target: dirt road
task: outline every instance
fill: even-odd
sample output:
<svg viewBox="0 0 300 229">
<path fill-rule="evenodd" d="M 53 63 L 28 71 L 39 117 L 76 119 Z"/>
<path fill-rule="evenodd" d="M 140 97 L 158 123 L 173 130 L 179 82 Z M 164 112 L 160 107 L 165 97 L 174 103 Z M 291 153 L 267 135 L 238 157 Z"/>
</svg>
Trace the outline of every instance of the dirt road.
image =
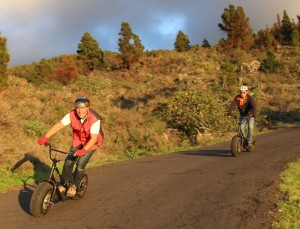
<svg viewBox="0 0 300 229">
<path fill-rule="evenodd" d="M 31 228 L 123 228 L 134 229 L 147 228 L 151 229 L 166 228 L 228 229 L 235 228 L 268 228 L 272 220 L 272 212 L 278 199 L 277 184 L 280 172 L 285 168 L 286 164 L 300 157 L 300 127 L 292 127 L 271 132 L 257 137 L 257 147 L 254 153 L 245 152 L 240 157 L 234 158 L 229 154 L 230 143 L 228 142 L 193 151 L 151 157 L 122 162 L 88 170 L 90 180 L 88 192 L 84 198 L 76 201 L 72 200 L 54 205 L 46 216 L 41 218 L 35 218 L 30 215 L 28 209 L 29 202 L 32 192 L 29 188 L 0 195 L 0 227 L 5 229 L 18 228 L 26 229 Z"/>
</svg>

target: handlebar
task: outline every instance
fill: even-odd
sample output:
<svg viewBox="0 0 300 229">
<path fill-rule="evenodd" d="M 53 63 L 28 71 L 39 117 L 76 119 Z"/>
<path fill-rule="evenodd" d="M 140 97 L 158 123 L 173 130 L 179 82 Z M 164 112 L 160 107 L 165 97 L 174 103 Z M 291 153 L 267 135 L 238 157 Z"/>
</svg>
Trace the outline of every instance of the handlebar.
<svg viewBox="0 0 300 229">
<path fill-rule="evenodd" d="M 67 158 L 67 156 L 72 155 L 74 154 L 71 152 L 67 152 L 63 151 L 53 148 L 51 144 L 47 142 L 46 141 L 45 146 L 49 148 L 49 158 L 54 162 L 59 162 Z M 65 155 L 63 156 L 59 159 L 54 158 L 52 157 L 52 153 L 53 151 L 56 152 L 63 154 Z"/>
<path fill-rule="evenodd" d="M 239 123 L 239 125 L 244 123 L 245 121 L 250 119 L 251 118 L 253 117 L 251 116 L 244 116 L 241 120 L 241 117 L 236 116 L 232 116 L 232 117 L 235 121 L 238 125 Z"/>
</svg>

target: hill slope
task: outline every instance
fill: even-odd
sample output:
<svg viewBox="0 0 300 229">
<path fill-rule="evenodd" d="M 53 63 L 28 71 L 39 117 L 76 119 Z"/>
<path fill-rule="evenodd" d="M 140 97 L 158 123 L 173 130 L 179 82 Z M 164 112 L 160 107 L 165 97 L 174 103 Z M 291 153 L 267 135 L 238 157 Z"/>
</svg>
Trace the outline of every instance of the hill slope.
<svg viewBox="0 0 300 229">
<path fill-rule="evenodd" d="M 29 83 L 24 79 L 14 76 L 9 76 L 9 85 L 0 95 L 2 103 L 0 127 L 1 131 L 0 156 L 0 163 L 3 168 L 9 169 L 29 154 L 38 161 L 48 161 L 46 150 L 38 146 L 37 141 L 53 124 L 61 119 L 69 110 L 73 109 L 73 102 L 78 95 L 85 95 L 89 97 L 93 108 L 103 115 L 104 119 L 103 125 L 106 134 L 103 146 L 92 159 L 93 164 L 108 161 L 117 156 L 133 158 L 153 152 L 171 151 L 183 147 L 195 146 L 195 142 L 183 136 L 178 131 L 171 128 L 152 112 L 161 104 L 181 90 L 191 90 L 209 93 L 213 96 L 218 97 L 225 104 L 229 104 L 232 98 L 237 92 L 238 84 L 247 84 L 251 89 L 252 94 L 256 97 L 261 113 L 267 114 L 269 122 L 267 126 L 272 126 L 272 120 L 283 121 L 287 120 L 299 121 L 300 87 L 300 49 L 285 48 L 276 53 L 279 59 L 284 62 L 284 69 L 278 73 L 267 74 L 257 71 L 239 70 L 243 63 L 250 63 L 255 60 L 262 62 L 266 56 L 265 52 L 254 51 L 250 53 L 238 50 L 225 53 L 214 48 L 210 49 L 199 48 L 186 53 L 180 53 L 173 51 L 151 51 L 129 70 L 106 70 L 94 72 L 87 76 L 80 76 L 77 81 L 65 86 L 53 83 L 35 86 Z M 71 130 L 66 128 L 51 140 L 56 147 L 67 150 L 71 141 Z M 23 169 L 31 168 L 34 163 L 26 162 L 18 168 Z M 215 135 L 216 138 L 230 138 L 231 135 L 225 136 Z M 208 142 L 203 140 L 200 145 Z"/>
</svg>

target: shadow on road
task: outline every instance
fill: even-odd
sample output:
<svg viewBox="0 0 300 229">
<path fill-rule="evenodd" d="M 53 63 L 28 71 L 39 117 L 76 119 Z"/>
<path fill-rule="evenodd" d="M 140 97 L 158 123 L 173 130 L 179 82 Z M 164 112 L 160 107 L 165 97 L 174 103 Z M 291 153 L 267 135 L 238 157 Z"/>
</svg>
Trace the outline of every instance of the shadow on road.
<svg viewBox="0 0 300 229">
<path fill-rule="evenodd" d="M 232 157 L 230 150 L 199 150 L 195 151 L 192 151 L 180 152 L 180 154 L 190 155 L 195 156 L 206 156 L 223 157 Z"/>
<path fill-rule="evenodd" d="M 33 192 L 33 191 L 35 187 L 34 185 L 27 184 L 27 181 L 32 177 L 30 177 L 26 180 L 22 180 L 23 184 L 23 189 L 19 191 L 18 200 L 20 205 L 23 211 L 27 213 L 27 214 L 31 214 L 30 211 L 30 202 Z"/>
<path fill-rule="evenodd" d="M 46 174 L 48 174 L 50 170 L 50 167 L 44 163 L 38 158 L 28 153 L 25 153 L 23 158 L 15 164 L 11 170 L 12 173 L 16 172 L 17 169 L 21 167 L 24 163 L 29 162 L 33 165 L 34 174 L 26 179 L 22 179 L 23 184 L 23 188 L 19 193 L 18 197 L 19 203 L 23 211 L 29 214 L 30 214 L 30 208 L 29 210 L 30 202 L 34 189 L 38 183 L 41 178 L 42 177 L 46 177 Z M 26 183 L 31 179 L 35 180 L 34 181 L 34 185 Z"/>
</svg>

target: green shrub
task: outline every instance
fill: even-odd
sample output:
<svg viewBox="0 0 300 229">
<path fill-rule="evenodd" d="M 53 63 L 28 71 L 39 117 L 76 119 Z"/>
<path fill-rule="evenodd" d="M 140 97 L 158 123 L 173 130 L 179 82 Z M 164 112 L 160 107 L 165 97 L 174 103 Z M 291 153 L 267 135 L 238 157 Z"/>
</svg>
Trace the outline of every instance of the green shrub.
<svg viewBox="0 0 300 229">
<path fill-rule="evenodd" d="M 299 75 L 300 73 L 300 62 L 299 64 L 300 61 L 300 60 L 299 60 L 298 64 L 297 62 L 291 63 L 289 67 L 289 72 L 291 73 L 295 73 L 293 74 Z"/>
<path fill-rule="evenodd" d="M 25 133 L 30 137 L 37 137 L 41 136 L 46 132 L 47 128 L 42 124 L 37 121 L 33 120 L 30 120 L 26 121 L 23 128 Z"/>
<path fill-rule="evenodd" d="M 174 97 L 167 101 L 167 106 L 163 110 L 163 117 L 171 127 L 177 129 L 185 134 L 185 135 L 190 136 L 197 134 L 199 132 L 203 132 L 207 131 L 212 133 L 219 132 L 228 131 L 228 129 L 231 129 L 230 124 L 226 121 L 225 116 L 227 111 L 227 107 L 220 101 L 214 96 L 204 93 L 200 93 L 192 91 L 179 91 Z"/>
<path fill-rule="evenodd" d="M 277 60 L 275 54 L 271 51 L 269 50 L 267 53 L 267 58 L 263 60 L 263 61 L 260 67 L 260 71 L 264 72 L 265 73 L 271 73 L 280 72 L 283 68 L 284 67 L 283 62 L 282 62 L 279 60 Z"/>
<path fill-rule="evenodd" d="M 50 82 L 39 85 L 41 88 L 48 89 L 52 89 L 56 91 L 61 91 L 62 89 L 62 84 L 56 81 L 50 81 Z"/>
<path fill-rule="evenodd" d="M 109 89 L 110 87 L 110 83 L 106 80 L 101 79 L 93 77 L 79 76 L 77 79 L 76 83 L 72 88 L 72 92 L 83 91 L 89 91 L 91 94 L 96 95 L 102 96 L 103 95 L 103 91 Z"/>
<path fill-rule="evenodd" d="M 233 74 L 235 75 L 238 69 L 237 65 L 234 64 L 228 61 L 226 61 L 221 67 L 222 72 L 226 74 L 230 74 L 229 75 Z"/>
<path fill-rule="evenodd" d="M 68 106 L 67 108 L 64 104 L 55 104 L 55 105 L 54 107 L 56 116 L 61 117 L 62 117 L 69 112 Z"/>
</svg>

